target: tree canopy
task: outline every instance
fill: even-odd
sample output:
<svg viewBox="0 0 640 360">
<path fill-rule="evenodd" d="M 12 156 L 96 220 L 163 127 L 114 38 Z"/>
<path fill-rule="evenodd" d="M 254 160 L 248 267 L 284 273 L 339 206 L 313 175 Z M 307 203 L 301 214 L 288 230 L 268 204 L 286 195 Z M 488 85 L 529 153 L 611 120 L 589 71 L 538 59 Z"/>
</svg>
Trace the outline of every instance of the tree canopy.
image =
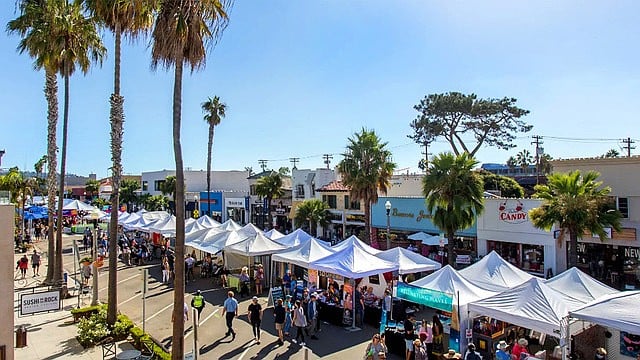
<svg viewBox="0 0 640 360">
<path fill-rule="evenodd" d="M 484 191 L 496 190 L 500 190 L 500 196 L 504 197 L 513 198 L 521 198 L 525 196 L 525 192 L 523 187 L 516 181 L 512 178 L 500 175 L 495 174 L 485 170 L 479 170 L 478 173 L 482 179 L 484 184 Z"/>
<path fill-rule="evenodd" d="M 422 145 L 429 143 L 441 137 L 445 138 L 456 155 L 466 152 L 473 157 L 482 145 L 491 146 L 506 150 L 515 147 L 513 141 L 518 133 L 529 132 L 533 127 L 520 118 L 527 115 L 529 111 L 516 106 L 517 99 L 505 97 L 501 99 L 480 99 L 474 94 L 467 95 L 457 92 L 450 92 L 441 94 L 431 94 L 423 98 L 414 108 L 420 114 L 409 124 L 415 132 L 408 137 Z"/>
<path fill-rule="evenodd" d="M 305 225 L 309 226 L 310 235 L 317 236 L 317 224 L 324 228 L 329 222 L 329 205 L 319 199 L 309 199 L 302 202 L 296 209 L 294 220 L 297 228 Z"/>
</svg>

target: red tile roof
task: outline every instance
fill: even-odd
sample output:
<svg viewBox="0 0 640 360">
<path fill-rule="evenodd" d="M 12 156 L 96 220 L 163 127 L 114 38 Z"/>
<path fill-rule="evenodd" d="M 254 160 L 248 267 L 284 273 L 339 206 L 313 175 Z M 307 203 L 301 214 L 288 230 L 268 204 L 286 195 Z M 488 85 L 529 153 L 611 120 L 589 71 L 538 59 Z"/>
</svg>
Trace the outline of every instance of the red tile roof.
<svg viewBox="0 0 640 360">
<path fill-rule="evenodd" d="M 315 191 L 322 192 L 339 192 L 346 191 L 344 192 L 350 191 L 350 188 L 342 183 L 342 181 L 336 180 L 328 184 L 323 186 Z"/>
</svg>

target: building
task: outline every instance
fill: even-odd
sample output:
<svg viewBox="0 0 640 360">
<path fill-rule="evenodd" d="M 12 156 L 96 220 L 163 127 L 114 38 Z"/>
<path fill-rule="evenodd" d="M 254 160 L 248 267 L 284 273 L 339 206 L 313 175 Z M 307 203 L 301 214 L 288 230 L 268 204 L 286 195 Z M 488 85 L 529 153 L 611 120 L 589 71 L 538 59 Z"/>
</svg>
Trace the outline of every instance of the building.
<svg viewBox="0 0 640 360">
<path fill-rule="evenodd" d="M 637 235 L 640 228 L 640 186 L 638 182 L 640 175 L 640 155 L 632 157 L 606 158 L 586 158 L 559 160 L 550 161 L 555 172 L 567 172 L 577 170 L 582 172 L 595 171 L 600 173 L 599 180 L 611 188 L 612 202 L 623 215 L 622 224 L 623 232 L 611 232 L 611 237 L 603 241 L 596 237 L 584 236 L 579 240 L 578 253 L 579 266 L 585 271 L 619 287 L 629 289 L 640 289 L 640 242 Z"/>
<path fill-rule="evenodd" d="M 4 296 L 0 302 L 0 315 L 3 319 L 3 325 L 0 329 L 0 359 L 14 360 L 14 297 Z M 0 237 L 6 245 L 5 249 L 13 249 L 14 229 L 14 220 L 15 208 L 14 204 L 9 204 L 9 194 L 7 192 L 0 194 Z M 13 284 L 13 275 L 14 255 L 13 251 L 2 251 L 0 254 L 0 264 L 4 264 L 4 270 L 0 271 L 0 283 L 5 284 L 5 289 Z"/>
<path fill-rule="evenodd" d="M 535 199 L 518 199 L 484 198 L 484 211 L 477 219 L 477 252 L 481 255 L 485 255 L 494 250 L 505 259 L 517 267 L 534 275 L 542 277 L 550 277 L 566 269 L 566 257 L 562 256 L 564 248 L 559 247 L 552 231 L 546 231 L 536 228 L 529 219 L 528 211 L 541 205 L 543 201 Z"/>
<path fill-rule="evenodd" d="M 256 187 L 259 180 L 276 172 L 271 170 L 248 176 L 250 218 L 252 223 L 264 229 L 272 226 L 280 231 L 285 232 L 292 228 L 289 218 L 292 201 L 292 180 L 290 176 L 282 175 L 282 188 L 284 193 L 282 197 L 271 200 L 271 208 L 266 211 L 267 203 L 267 199 L 259 196 L 256 191 Z"/>
<path fill-rule="evenodd" d="M 393 175 L 390 180 L 390 184 L 386 194 L 379 194 L 379 196 L 398 197 L 418 197 L 423 196 L 423 182 L 424 174 L 401 174 L 399 175 Z"/>
<path fill-rule="evenodd" d="M 364 208 L 365 205 L 360 201 L 354 201 L 350 195 L 350 189 L 339 180 L 335 180 L 315 190 L 318 195 L 317 196 L 328 205 L 330 223 L 324 231 L 324 238 L 336 240 L 344 239 L 352 235 L 358 236 L 358 233 L 363 230 L 365 225 Z"/>
<path fill-rule="evenodd" d="M 321 194 L 316 192 L 316 189 L 324 186 L 337 179 L 336 173 L 334 170 L 325 168 L 319 168 L 314 170 L 310 169 L 300 169 L 294 168 L 292 171 L 291 182 L 292 180 L 292 198 L 291 209 L 289 214 L 289 218 L 293 223 L 297 207 L 306 200 L 315 199 L 321 199 Z M 323 235 L 321 231 L 318 231 L 317 234 Z"/>
</svg>

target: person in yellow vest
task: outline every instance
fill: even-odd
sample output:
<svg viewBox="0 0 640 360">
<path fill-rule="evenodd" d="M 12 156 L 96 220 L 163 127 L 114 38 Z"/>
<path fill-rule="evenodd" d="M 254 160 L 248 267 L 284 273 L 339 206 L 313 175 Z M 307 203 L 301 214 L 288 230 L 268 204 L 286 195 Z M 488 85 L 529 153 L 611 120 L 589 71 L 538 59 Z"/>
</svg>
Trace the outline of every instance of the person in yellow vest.
<svg viewBox="0 0 640 360">
<path fill-rule="evenodd" d="M 201 291 L 197 289 L 196 295 L 194 295 L 191 302 L 191 306 L 197 310 L 198 317 L 197 322 L 199 325 L 199 321 L 201 313 L 205 305 L 204 297 L 201 295 Z"/>
</svg>

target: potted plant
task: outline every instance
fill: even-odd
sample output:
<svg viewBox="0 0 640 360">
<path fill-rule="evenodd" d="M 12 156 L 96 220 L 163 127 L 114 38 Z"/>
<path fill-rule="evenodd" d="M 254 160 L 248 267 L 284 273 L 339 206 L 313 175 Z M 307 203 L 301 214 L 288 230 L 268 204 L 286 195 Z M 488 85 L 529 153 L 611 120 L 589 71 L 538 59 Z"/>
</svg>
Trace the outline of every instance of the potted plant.
<svg viewBox="0 0 640 360">
<path fill-rule="evenodd" d="M 85 257 L 81 259 L 80 260 L 80 264 L 86 266 L 87 266 L 93 262 L 93 259 L 90 257 Z"/>
</svg>

